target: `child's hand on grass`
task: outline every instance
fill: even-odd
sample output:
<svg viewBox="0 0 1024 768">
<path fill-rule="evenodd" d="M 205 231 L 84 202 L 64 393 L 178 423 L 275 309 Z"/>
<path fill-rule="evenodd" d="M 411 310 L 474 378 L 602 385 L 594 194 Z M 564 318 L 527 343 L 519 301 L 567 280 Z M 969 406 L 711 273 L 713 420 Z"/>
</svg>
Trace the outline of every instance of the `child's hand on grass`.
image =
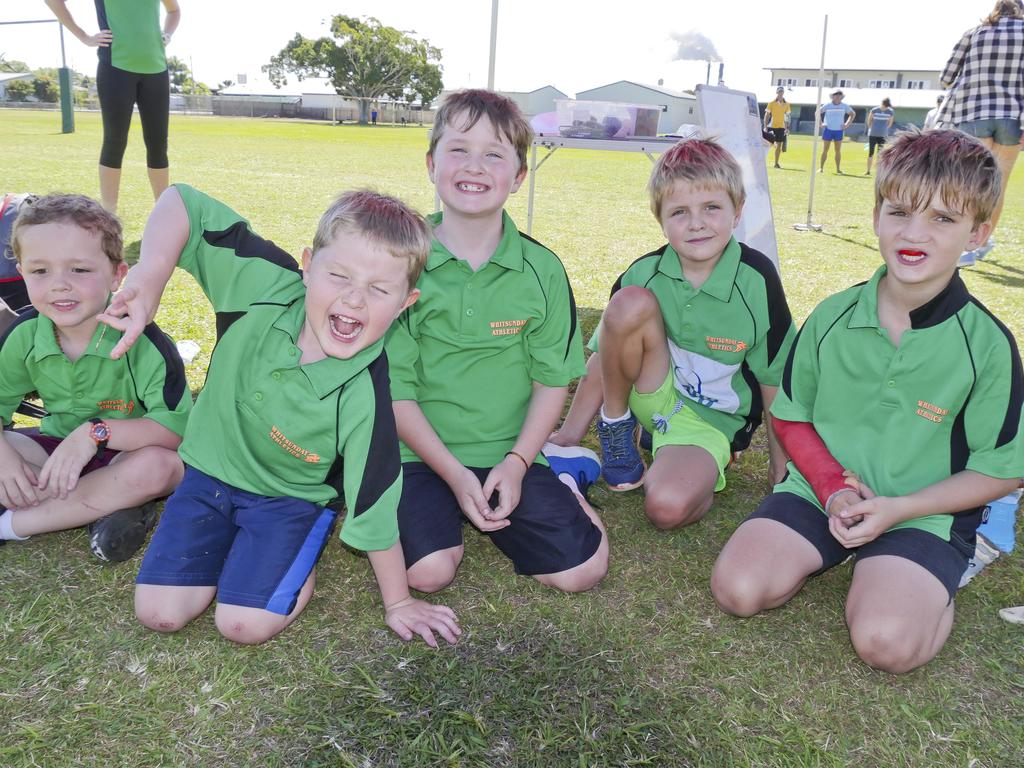
<svg viewBox="0 0 1024 768">
<path fill-rule="evenodd" d="M 454 612 L 449 607 L 436 605 L 410 597 L 386 608 L 385 620 L 389 627 L 405 641 L 411 640 L 415 635 L 419 635 L 432 648 L 439 647 L 434 633 L 438 634 L 450 644 L 455 644 L 462 632 Z"/>
<path fill-rule="evenodd" d="M 52 495 L 62 499 L 67 498 L 68 494 L 75 489 L 82 470 L 96 454 L 97 450 L 95 443 L 89 435 L 91 426 L 89 422 L 85 422 L 64 439 L 49 457 L 39 473 L 39 488 L 50 490 Z"/>
<path fill-rule="evenodd" d="M 483 494 L 485 498 L 490 499 L 494 493 L 498 493 L 498 505 L 484 516 L 491 521 L 504 521 L 518 505 L 521 497 L 522 483 L 527 468 L 523 460 L 514 454 L 510 454 L 490 471 L 483 486 Z"/>
<path fill-rule="evenodd" d="M 484 532 L 490 532 L 509 526 L 509 521 L 502 519 L 491 519 L 492 512 L 479 480 L 474 473 L 464 466 L 454 480 L 449 481 L 449 485 L 462 511 L 475 527 Z"/>
</svg>

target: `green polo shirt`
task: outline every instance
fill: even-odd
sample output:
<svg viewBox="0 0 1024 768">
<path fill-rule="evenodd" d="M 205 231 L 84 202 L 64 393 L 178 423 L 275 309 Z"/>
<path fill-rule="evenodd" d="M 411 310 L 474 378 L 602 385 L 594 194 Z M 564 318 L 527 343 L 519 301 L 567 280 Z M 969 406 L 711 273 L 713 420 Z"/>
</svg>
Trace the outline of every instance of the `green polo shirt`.
<svg viewBox="0 0 1024 768">
<path fill-rule="evenodd" d="M 422 296 L 399 319 L 389 332 L 387 346 L 391 367 L 393 400 L 415 400 L 447 448 L 466 466 L 494 467 L 514 445 L 525 420 L 534 382 L 551 387 L 564 387 L 585 371 L 582 346 L 572 290 L 563 265 L 554 253 L 520 232 L 506 212 L 503 217 L 503 236 L 493 256 L 475 272 L 466 261 L 457 258 L 435 239 L 424 271 L 418 283 Z M 411 449 L 402 444 L 402 461 L 420 461 Z M 429 217 L 434 226 L 440 223 L 442 213 Z"/>
<path fill-rule="evenodd" d="M 295 498 L 330 506 L 344 499 L 347 513 L 340 537 L 349 545 L 362 550 L 384 550 L 398 541 L 397 506 L 401 491 L 401 473 L 396 430 L 388 390 L 388 365 L 381 340 L 347 360 L 332 358 L 300 365 L 301 352 L 296 344 L 305 320 L 305 291 L 297 265 L 282 249 L 252 233 L 244 219 L 225 205 L 189 187 L 177 185 L 189 217 L 190 235 L 178 262 L 197 279 L 217 312 L 218 338 L 205 383 L 179 452 L 186 463 L 228 484 L 263 496 Z"/>
<path fill-rule="evenodd" d="M 772 413 L 786 420 L 812 423 L 831 453 L 845 468 L 855 471 L 876 494 L 894 497 L 913 493 L 965 469 L 1000 478 L 1024 477 L 1024 443 L 1020 429 L 1024 376 L 1013 335 L 968 292 L 958 274 L 937 297 L 911 313 L 911 328 L 904 332 L 896 348 L 878 321 L 877 286 L 887 270 L 883 265 L 870 280 L 826 299 L 809 315 L 793 347 Z M 894 526 L 925 529 L 948 541 L 955 536 L 969 542 L 980 520 L 980 510 L 923 517 Z M 820 507 L 808 482 L 791 462 L 788 477 L 774 488 L 800 496 Z"/>
<path fill-rule="evenodd" d="M 779 386 L 784 364 L 796 332 L 777 270 L 767 257 L 732 238 L 705 283 L 696 290 L 684 276 L 679 256 L 669 244 L 636 260 L 617 280 L 611 291 L 612 296 L 624 286 L 641 286 L 653 292 L 661 309 L 674 370 L 676 388 L 691 409 L 726 436 L 734 451 L 744 450 L 762 419 L 763 403 L 759 385 Z M 598 351 L 600 326 L 589 342 L 591 350 Z"/>
<path fill-rule="evenodd" d="M 167 69 L 159 12 L 160 0 L 94 0 L 97 13 L 97 21 L 100 29 L 110 29 L 113 34 L 113 43 L 108 47 L 97 48 L 99 58 L 117 68 L 131 72 L 147 74 L 160 73 Z"/>
<path fill-rule="evenodd" d="M 42 419 L 40 430 L 45 435 L 64 438 L 90 418 L 109 420 L 147 418 L 180 435 L 184 434 L 193 398 L 187 386 L 184 366 L 173 342 L 154 324 L 150 324 L 125 356 L 117 360 L 110 359 L 110 353 L 121 333 L 100 323 L 87 349 L 74 363 L 67 358 L 58 345 L 51 320 L 32 309 L 24 313 L 0 338 L 0 423 L 9 424 L 16 408 L 28 393 L 37 391 L 49 415 Z"/>
</svg>

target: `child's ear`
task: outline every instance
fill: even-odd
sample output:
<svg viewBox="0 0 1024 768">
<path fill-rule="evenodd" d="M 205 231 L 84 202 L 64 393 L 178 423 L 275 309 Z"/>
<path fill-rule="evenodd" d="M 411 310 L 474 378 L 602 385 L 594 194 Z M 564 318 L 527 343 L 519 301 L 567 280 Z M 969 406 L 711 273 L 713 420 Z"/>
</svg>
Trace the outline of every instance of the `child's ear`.
<svg viewBox="0 0 1024 768">
<path fill-rule="evenodd" d="M 308 289 L 308 277 L 313 258 L 313 253 L 310 247 L 304 247 L 301 258 L 302 278 L 304 284 Z"/>
<path fill-rule="evenodd" d="M 992 231 L 992 225 L 990 220 L 977 225 L 972 231 L 971 235 L 965 250 L 973 250 L 985 244 L 987 241 Z"/>
<path fill-rule="evenodd" d="M 116 291 L 120 286 L 126 275 L 129 270 L 128 264 L 122 261 L 116 265 L 111 283 L 111 291 Z"/>
<path fill-rule="evenodd" d="M 517 174 L 513 185 L 510 191 L 510 195 L 516 193 L 521 186 L 528 172 L 528 168 L 526 164 L 524 164 Z"/>
<path fill-rule="evenodd" d="M 876 205 L 873 210 L 873 227 L 875 235 L 879 236 L 880 206 Z"/>
<path fill-rule="evenodd" d="M 404 301 L 398 314 L 400 314 L 415 303 L 418 299 L 421 293 L 420 289 L 414 287 L 409 293 L 405 301 Z"/>
<path fill-rule="evenodd" d="M 744 204 L 742 203 L 737 207 L 734 220 L 733 229 L 737 228 L 742 217 L 742 215 Z"/>
<path fill-rule="evenodd" d="M 425 156 L 425 160 L 429 178 L 432 183 L 434 183 L 434 167 L 432 155 L 429 151 Z"/>
</svg>

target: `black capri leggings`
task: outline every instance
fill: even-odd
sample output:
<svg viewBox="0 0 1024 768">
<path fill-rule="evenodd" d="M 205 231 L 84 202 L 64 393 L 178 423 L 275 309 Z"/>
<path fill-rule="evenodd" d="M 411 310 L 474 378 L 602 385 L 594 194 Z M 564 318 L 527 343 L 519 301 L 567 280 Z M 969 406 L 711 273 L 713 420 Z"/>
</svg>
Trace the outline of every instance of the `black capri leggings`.
<svg viewBox="0 0 1024 768">
<path fill-rule="evenodd" d="M 147 156 L 147 167 L 157 169 L 168 168 L 169 75 L 167 71 L 153 74 L 134 73 L 116 68 L 106 62 L 100 61 L 97 70 L 97 88 L 101 109 L 104 135 L 99 164 L 111 168 L 120 168 L 126 147 L 134 104 L 138 104 Z"/>
</svg>

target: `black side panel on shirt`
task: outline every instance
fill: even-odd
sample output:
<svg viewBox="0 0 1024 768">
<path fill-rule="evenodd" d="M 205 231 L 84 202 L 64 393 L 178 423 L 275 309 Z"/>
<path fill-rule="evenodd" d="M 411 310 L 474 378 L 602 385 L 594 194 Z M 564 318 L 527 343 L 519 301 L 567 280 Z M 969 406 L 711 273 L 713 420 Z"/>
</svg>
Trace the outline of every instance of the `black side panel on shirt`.
<svg viewBox="0 0 1024 768">
<path fill-rule="evenodd" d="M 38 317 L 38 311 L 34 308 L 23 310 L 7 329 L 0 335 L 0 347 L 1 349 L 9 337 L 14 331 L 19 326 L 23 323 Z"/>
<path fill-rule="evenodd" d="M 641 261 L 651 258 L 660 258 L 668 247 L 667 243 L 657 250 L 640 257 L 630 264 L 626 271 L 621 274 L 611 288 L 609 299 L 622 287 L 622 280 L 626 272 Z"/>
<path fill-rule="evenodd" d="M 769 324 L 766 339 L 769 366 L 774 361 L 784 342 L 792 320 L 778 271 L 765 255 L 741 243 L 740 262 L 750 267 L 760 274 L 764 281 L 769 314 Z"/>
<path fill-rule="evenodd" d="M 247 313 L 241 311 L 229 312 L 215 312 L 216 326 L 216 337 L 218 342 L 235 321 L 236 321 Z"/>
<path fill-rule="evenodd" d="M 105 4 L 104 0 L 94 0 L 97 16 L 98 30 L 110 29 L 107 18 Z M 110 63 L 112 54 L 110 45 L 105 47 L 97 47 L 98 59 L 108 64 Z"/>
<path fill-rule="evenodd" d="M 165 363 L 165 377 L 163 389 L 163 397 L 164 403 L 169 410 L 174 410 L 181 401 L 187 386 L 185 367 L 174 343 L 155 323 L 149 323 L 143 332 L 146 337 L 160 353 Z"/>
<path fill-rule="evenodd" d="M 230 248 L 234 251 L 237 256 L 244 258 L 260 258 L 288 270 L 299 273 L 300 269 L 295 260 L 286 252 L 271 241 L 266 240 L 251 232 L 244 221 L 240 221 L 225 230 L 217 231 L 208 230 L 203 232 L 203 239 L 212 246 Z"/>
<path fill-rule="evenodd" d="M 352 516 L 358 516 L 373 506 L 394 483 L 401 473 L 401 465 L 398 439 L 390 391 L 389 367 L 386 353 L 382 352 L 378 358 L 368 366 L 374 392 L 374 412 L 373 428 L 363 475 Z"/>
<path fill-rule="evenodd" d="M 990 318 L 996 325 L 1006 338 L 1011 354 L 1011 383 L 1007 411 L 995 447 L 998 448 L 1010 442 L 1018 434 L 1021 409 L 1024 402 L 1024 370 L 1016 343 L 1012 334 L 1001 321 L 997 318 L 980 302 L 971 295 L 970 301 Z"/>
<path fill-rule="evenodd" d="M 374 505 L 377 501 L 393 484 L 400 474 L 401 466 L 397 432 L 392 405 L 388 364 L 386 353 L 382 352 L 380 356 L 367 367 L 374 392 L 374 411 L 373 426 L 363 473 L 354 508 L 349 508 L 354 518 Z M 344 456 L 337 456 L 323 482 L 336 490 L 336 499 L 327 506 L 338 511 L 344 503 Z M 339 406 L 335 432 L 339 433 L 341 415 Z M 342 387 L 338 395 L 340 400 Z"/>
</svg>

